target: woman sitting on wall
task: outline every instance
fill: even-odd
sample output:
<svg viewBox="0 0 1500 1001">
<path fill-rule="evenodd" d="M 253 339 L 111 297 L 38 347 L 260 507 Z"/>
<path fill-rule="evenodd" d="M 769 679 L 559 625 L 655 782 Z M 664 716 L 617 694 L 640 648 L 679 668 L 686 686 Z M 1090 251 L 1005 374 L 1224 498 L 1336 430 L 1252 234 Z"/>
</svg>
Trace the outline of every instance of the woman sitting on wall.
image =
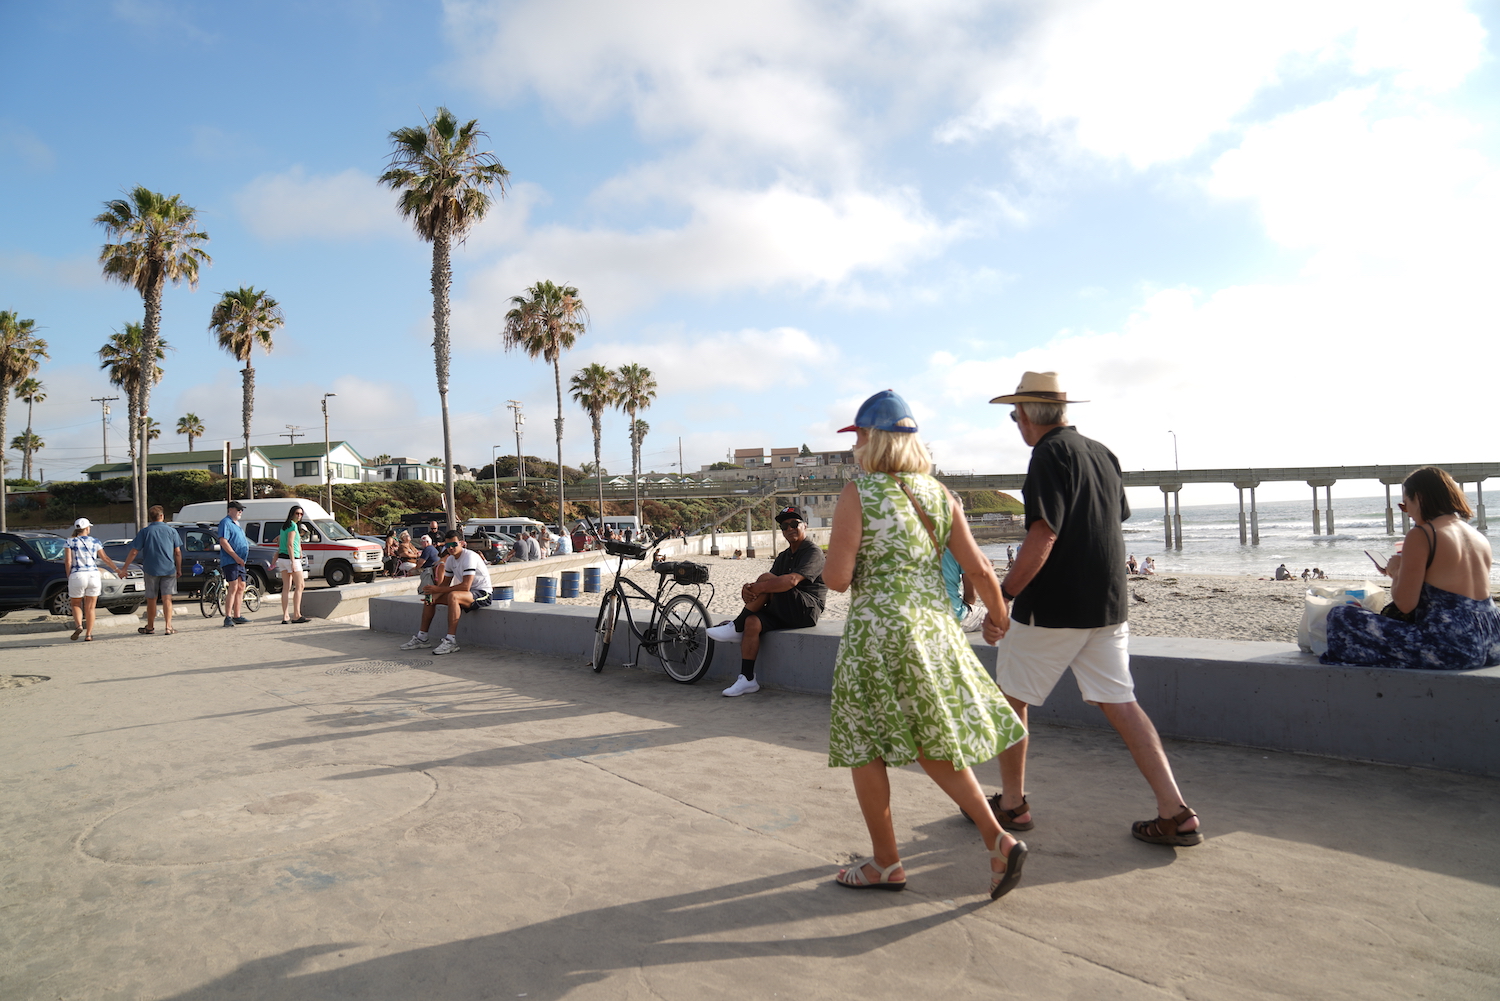
<svg viewBox="0 0 1500 1001">
<path fill-rule="evenodd" d="M 1491 545 L 1465 521 L 1472 512 L 1460 488 L 1443 469 L 1427 466 L 1417 469 L 1404 480 L 1402 508 L 1415 524 L 1404 540 L 1403 552 L 1392 557 L 1383 571 L 1393 579 L 1391 604 L 1380 615 L 1350 604 L 1330 610 L 1327 621 L 1328 651 L 1320 658 L 1323 663 L 1443 670 L 1470 669 L 1500 665 L 1500 613 L 1490 595 Z"/>
</svg>

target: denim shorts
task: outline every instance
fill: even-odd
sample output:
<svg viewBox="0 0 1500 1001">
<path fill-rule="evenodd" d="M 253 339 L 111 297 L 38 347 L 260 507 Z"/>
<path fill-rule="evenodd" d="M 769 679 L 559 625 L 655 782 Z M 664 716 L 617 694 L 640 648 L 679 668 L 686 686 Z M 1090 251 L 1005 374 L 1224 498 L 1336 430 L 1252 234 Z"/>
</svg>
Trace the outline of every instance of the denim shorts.
<svg viewBox="0 0 1500 1001">
<path fill-rule="evenodd" d="M 226 582 L 241 581 L 247 579 L 247 570 L 245 566 L 238 563 L 231 562 L 231 563 L 221 565 L 221 572 Z"/>
</svg>

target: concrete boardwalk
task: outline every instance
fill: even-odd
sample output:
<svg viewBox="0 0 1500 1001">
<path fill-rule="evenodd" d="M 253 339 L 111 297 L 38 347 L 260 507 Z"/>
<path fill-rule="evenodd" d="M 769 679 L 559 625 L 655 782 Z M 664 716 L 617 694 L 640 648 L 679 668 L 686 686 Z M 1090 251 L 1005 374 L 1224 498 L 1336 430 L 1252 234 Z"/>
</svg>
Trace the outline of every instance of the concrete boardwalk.
<svg viewBox="0 0 1500 1001">
<path fill-rule="evenodd" d="M 1152 813 L 1146 788 L 1112 734 L 1039 726 L 1033 740 L 1031 858 L 1022 887 L 999 903 L 987 902 L 987 863 L 974 830 L 918 771 L 894 773 L 894 809 L 911 888 L 900 894 L 850 892 L 830 884 L 837 864 L 869 850 L 847 774 L 826 768 L 827 700 L 773 692 L 732 700 L 649 673 L 469 648 L 451 657 L 396 651 L 393 637 L 331 623 L 281 627 L 265 612 L 235 632 L 182 615 L 177 637 L 110 634 L 86 645 L 55 635 L 0 636 L 0 674 L 46 674 L 52 681 L 0 692 L 0 997 L 7 999 L 214 999 L 739 998 L 1328 999 L 1495 998 L 1500 986 L 1500 780 L 1191 743 L 1169 745 L 1188 798 L 1204 817 L 1208 843 L 1177 852 L 1132 841 L 1127 823 Z"/>
</svg>

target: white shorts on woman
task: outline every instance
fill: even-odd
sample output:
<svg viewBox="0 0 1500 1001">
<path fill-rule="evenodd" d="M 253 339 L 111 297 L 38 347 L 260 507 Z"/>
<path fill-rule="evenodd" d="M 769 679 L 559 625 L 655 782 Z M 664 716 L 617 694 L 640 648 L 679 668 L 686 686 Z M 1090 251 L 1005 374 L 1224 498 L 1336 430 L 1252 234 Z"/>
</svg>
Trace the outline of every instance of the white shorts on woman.
<svg viewBox="0 0 1500 1001">
<path fill-rule="evenodd" d="M 304 569 L 301 561 L 296 559 L 286 558 L 279 558 L 277 561 L 277 570 L 280 575 L 304 575 Z"/>
<path fill-rule="evenodd" d="M 69 574 L 68 589 L 70 598 L 98 597 L 102 592 L 102 581 L 100 572 L 96 570 L 78 570 Z"/>
</svg>

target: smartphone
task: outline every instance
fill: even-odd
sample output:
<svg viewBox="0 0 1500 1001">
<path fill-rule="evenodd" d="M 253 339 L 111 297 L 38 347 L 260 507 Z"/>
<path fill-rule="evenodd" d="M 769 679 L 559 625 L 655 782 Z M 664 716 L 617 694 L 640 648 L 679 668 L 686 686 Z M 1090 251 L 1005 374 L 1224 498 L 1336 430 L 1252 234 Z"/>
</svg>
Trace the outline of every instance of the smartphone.
<svg viewBox="0 0 1500 1001">
<path fill-rule="evenodd" d="M 1381 562 L 1381 558 L 1367 550 L 1364 550 L 1365 554 L 1370 558 L 1380 572 L 1384 573 L 1386 569 L 1386 564 Z"/>
</svg>

